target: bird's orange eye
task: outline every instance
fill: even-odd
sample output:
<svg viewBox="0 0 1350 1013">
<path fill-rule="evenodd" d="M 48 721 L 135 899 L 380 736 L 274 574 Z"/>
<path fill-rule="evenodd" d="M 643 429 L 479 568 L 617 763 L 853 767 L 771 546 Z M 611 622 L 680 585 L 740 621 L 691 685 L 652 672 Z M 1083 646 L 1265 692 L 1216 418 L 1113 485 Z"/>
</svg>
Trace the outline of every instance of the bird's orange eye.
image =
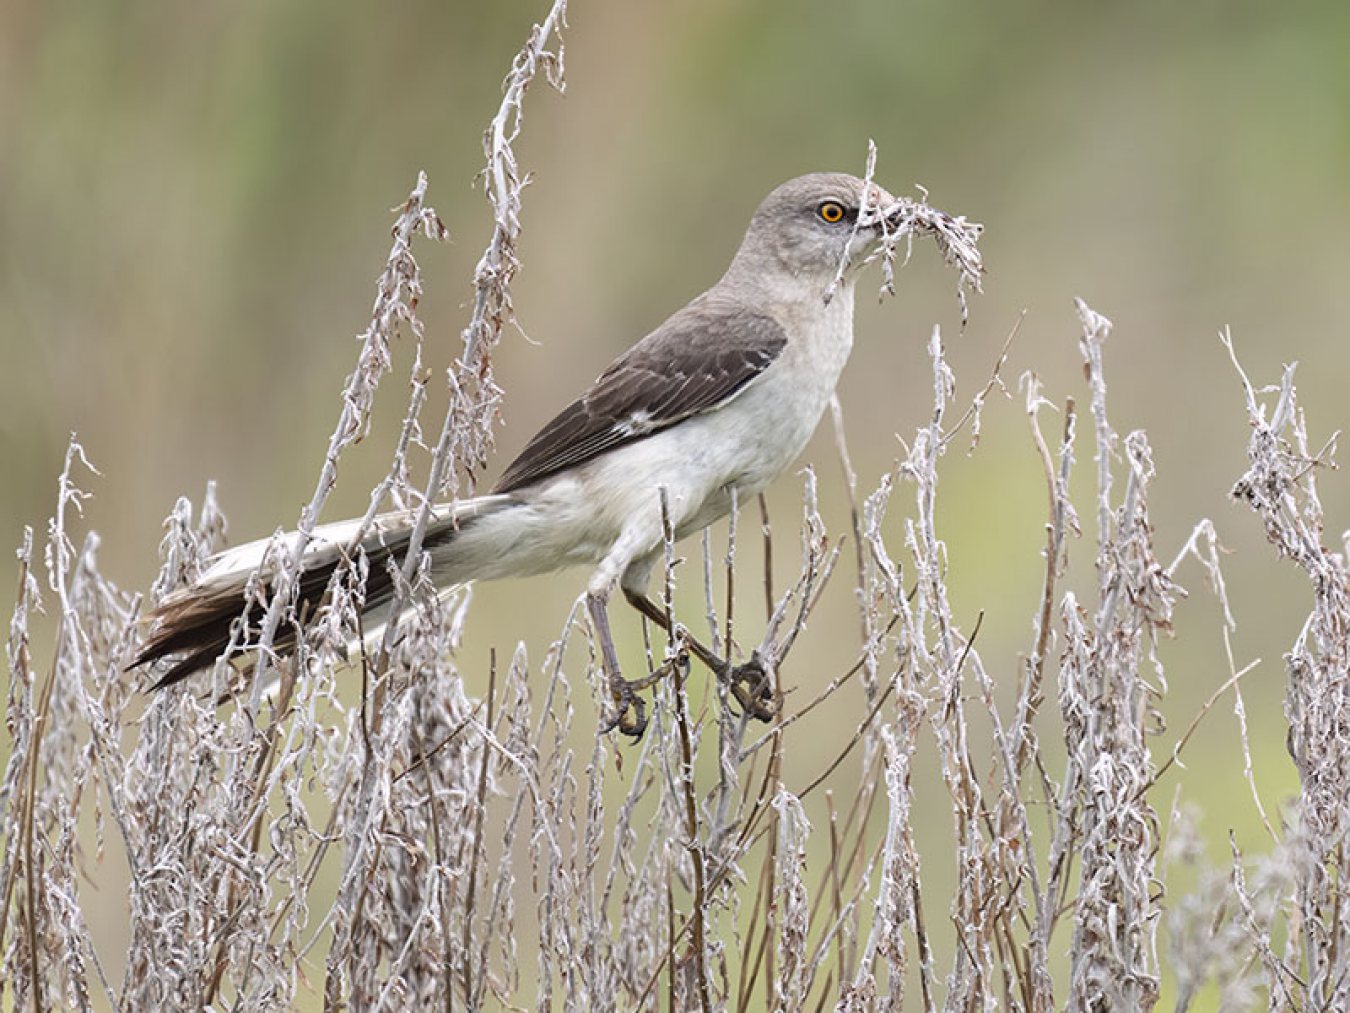
<svg viewBox="0 0 1350 1013">
<path fill-rule="evenodd" d="M 820 218 L 827 223 L 834 224 L 840 222 L 845 216 L 845 210 L 841 204 L 833 201 L 826 201 L 819 206 L 817 213 Z"/>
</svg>

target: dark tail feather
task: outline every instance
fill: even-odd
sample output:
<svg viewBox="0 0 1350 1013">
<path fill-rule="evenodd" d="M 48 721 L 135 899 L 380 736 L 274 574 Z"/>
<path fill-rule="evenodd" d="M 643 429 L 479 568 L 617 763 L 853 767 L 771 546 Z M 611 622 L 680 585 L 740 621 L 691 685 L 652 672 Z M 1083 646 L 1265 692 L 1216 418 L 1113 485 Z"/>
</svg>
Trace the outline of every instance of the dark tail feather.
<svg viewBox="0 0 1350 1013">
<path fill-rule="evenodd" d="M 211 665 L 229 650 L 235 622 L 241 619 L 246 625 L 241 643 L 256 641 L 267 607 L 255 599 L 245 604 L 244 598 L 249 573 L 241 573 L 237 581 L 218 589 L 191 589 L 171 597 L 152 614 L 153 629 L 129 670 L 174 657 L 173 663 L 151 687 L 151 691 L 168 687 Z M 408 544 L 406 535 L 391 545 L 378 545 L 367 549 L 368 571 L 365 590 L 365 611 L 377 608 L 392 599 L 393 579 L 389 569 L 390 558 L 402 555 Z M 316 561 L 301 572 L 296 599 L 296 613 L 303 622 L 313 617 L 327 599 L 329 585 L 343 558 L 335 553 L 332 558 Z M 284 655 L 294 649 L 297 632 L 292 624 L 279 629 L 274 640 L 274 648 Z M 269 601 L 274 587 L 268 580 L 263 597 Z"/>
<path fill-rule="evenodd" d="M 255 643 L 275 586 L 267 578 L 262 599 L 244 602 L 251 571 L 247 565 L 226 576 L 207 577 L 202 583 L 169 596 L 154 612 L 151 633 L 129 669 L 172 658 L 172 664 L 151 687 L 154 691 L 177 683 L 199 670 L 207 668 L 229 651 L 235 621 L 244 622 L 240 643 Z M 317 529 L 303 563 L 295 602 L 299 626 L 309 622 L 326 602 L 332 577 L 343 561 L 356 522 L 340 522 Z M 394 581 L 390 566 L 402 563 L 411 539 L 406 511 L 375 517 L 375 532 L 367 536 L 362 545 L 368 562 L 363 609 L 367 614 L 388 604 L 393 599 Z M 430 551 L 447 544 L 479 517 L 514 503 L 512 496 L 490 495 L 439 508 L 427 531 L 422 547 Z M 273 647 L 284 654 L 294 649 L 298 624 L 289 623 L 277 630 Z M 250 558 L 264 558 L 261 541 L 224 554 L 243 553 Z"/>
</svg>

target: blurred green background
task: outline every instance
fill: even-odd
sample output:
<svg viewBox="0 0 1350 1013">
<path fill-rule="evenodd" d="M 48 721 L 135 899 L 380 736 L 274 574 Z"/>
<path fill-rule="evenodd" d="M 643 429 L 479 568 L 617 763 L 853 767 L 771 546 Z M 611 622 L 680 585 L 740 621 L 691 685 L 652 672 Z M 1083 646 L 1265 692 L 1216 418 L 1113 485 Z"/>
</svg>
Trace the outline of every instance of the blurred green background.
<svg viewBox="0 0 1350 1013">
<path fill-rule="evenodd" d="M 788 176 L 820 169 L 861 170 L 869 136 L 880 148 L 878 179 L 897 193 L 925 184 L 935 205 L 986 223 L 987 283 L 963 335 L 949 275 L 928 243 L 899 276 L 899 298 L 877 304 L 871 278 L 860 286 L 857 350 L 840 388 L 862 488 L 870 490 L 929 410 L 928 331 L 942 324 L 963 403 L 980 387 L 1021 310 L 1028 311 L 1004 376 L 1035 369 L 1052 399 L 1085 401 L 1071 298 L 1079 294 L 1117 324 L 1106 350 L 1115 427 L 1148 430 L 1159 472 L 1152 498 L 1159 556 L 1168 562 L 1200 516 L 1213 517 L 1227 548 L 1237 662 L 1267 659 L 1246 681 L 1258 780 L 1270 806 L 1297 786 L 1283 743 L 1281 658 L 1310 605 L 1305 584 L 1264 545 L 1257 521 L 1225 497 L 1245 465 L 1246 422 L 1239 384 L 1215 333 L 1229 324 L 1253 380 L 1269 383 L 1294 358 L 1315 444 L 1345 424 L 1350 322 L 1350 8 L 1341 3 L 1031 3 L 574 0 L 566 36 L 567 96 L 531 90 L 519 160 L 536 178 L 526 193 L 516 306 L 524 333 L 508 331 L 496 359 L 506 396 L 498 469 L 542 423 L 621 350 L 719 275 L 759 197 Z M 0 542 L 17 544 L 24 523 L 43 530 L 69 432 L 76 431 L 99 469 L 85 521 L 104 535 L 103 569 L 123 586 L 145 588 L 156 569 L 160 523 L 175 499 L 217 479 L 235 542 L 292 525 L 315 477 L 388 246 L 389 214 L 424 168 L 454 243 L 421 249 L 430 362 L 441 368 L 457 348 L 471 273 L 491 225 L 481 193 L 471 186 L 505 67 L 546 3 L 174 3 L 10 0 L 0 13 Z M 946 459 L 941 513 L 958 612 L 967 626 L 985 609 L 979 647 L 992 673 L 1012 685 L 1039 589 L 1045 492 L 1018 398 L 991 402 L 979 451 Z M 1202 725 L 1172 781 L 1204 807 L 1215 860 L 1225 861 L 1229 827 L 1248 850 L 1262 849 L 1228 700 Z M 582 584 L 573 575 L 480 588 L 465 666 L 522 637 L 539 658 Z M 1179 639 L 1164 646 L 1171 682 L 1163 753 L 1227 673 L 1215 604 L 1193 567 L 1180 576 L 1193 595 L 1178 611 Z M 405 392 L 406 355 L 396 365 L 373 436 L 346 463 L 328 517 L 360 512 L 384 467 Z M 841 592 L 816 620 L 798 681 L 810 688 L 846 666 L 856 643 L 850 595 Z M 945 796 L 935 784 L 919 845 L 941 876 L 950 853 Z M 812 445 L 831 528 L 848 527 L 828 432 Z M 1350 505 L 1345 481 L 1333 474 L 1322 485 L 1334 544 Z M 785 478 L 772 498 L 789 547 L 799 483 Z M 793 754 L 785 775 L 808 781 L 823 758 Z M 1070 550 L 1091 586 L 1091 537 Z M 1080 442 L 1079 479 L 1091 480 L 1091 445 Z M 0 586 L 13 587 L 13 559 L 6 552 Z M 522 594 L 539 622 L 518 623 Z M 1078 503 L 1091 536 L 1091 501 Z"/>
</svg>

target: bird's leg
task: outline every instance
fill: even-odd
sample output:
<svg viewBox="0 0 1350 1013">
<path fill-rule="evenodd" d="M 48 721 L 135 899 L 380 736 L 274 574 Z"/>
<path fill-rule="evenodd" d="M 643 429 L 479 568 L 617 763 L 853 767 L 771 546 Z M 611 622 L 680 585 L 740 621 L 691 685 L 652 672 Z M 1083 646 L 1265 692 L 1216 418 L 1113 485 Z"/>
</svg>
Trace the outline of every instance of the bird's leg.
<svg viewBox="0 0 1350 1013">
<path fill-rule="evenodd" d="M 769 722 L 778 714 L 781 700 L 775 693 L 765 665 L 758 652 L 753 652 L 749 661 L 740 665 L 733 665 L 696 639 L 687 629 L 680 627 L 679 635 L 689 650 L 719 678 L 727 682 L 731 691 L 745 712 L 762 721 Z M 673 633 L 666 612 L 643 593 L 624 587 L 623 592 L 629 604 L 668 633 Z"/>
<path fill-rule="evenodd" d="M 644 704 L 633 685 L 622 677 L 607 615 L 608 591 L 590 590 L 587 594 L 587 608 L 600 644 L 601 661 L 616 710 L 612 718 L 607 721 L 603 731 L 608 731 L 616 728 L 622 733 L 636 740 L 642 736 L 647 724 Z"/>
<path fill-rule="evenodd" d="M 672 633 L 665 611 L 644 594 L 625 588 L 623 592 L 628 603 L 648 619 L 655 623 L 668 633 Z M 715 673 L 723 673 L 728 663 L 692 636 L 687 630 L 681 627 L 680 636 L 690 651 Z"/>
</svg>

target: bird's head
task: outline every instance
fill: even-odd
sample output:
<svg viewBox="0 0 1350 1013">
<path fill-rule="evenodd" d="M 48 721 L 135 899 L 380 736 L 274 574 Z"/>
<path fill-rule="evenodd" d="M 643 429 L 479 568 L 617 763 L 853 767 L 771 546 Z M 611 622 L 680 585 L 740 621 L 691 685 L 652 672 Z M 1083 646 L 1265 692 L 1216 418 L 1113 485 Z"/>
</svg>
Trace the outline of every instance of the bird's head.
<svg viewBox="0 0 1350 1013">
<path fill-rule="evenodd" d="M 775 188 L 758 207 L 748 229 L 737 259 L 754 260 L 757 270 L 776 269 L 804 281 L 828 286 L 843 264 L 847 282 L 876 248 L 882 238 L 882 212 L 896 204 L 895 198 L 882 187 L 845 173 L 816 173 L 795 178 Z"/>
</svg>

